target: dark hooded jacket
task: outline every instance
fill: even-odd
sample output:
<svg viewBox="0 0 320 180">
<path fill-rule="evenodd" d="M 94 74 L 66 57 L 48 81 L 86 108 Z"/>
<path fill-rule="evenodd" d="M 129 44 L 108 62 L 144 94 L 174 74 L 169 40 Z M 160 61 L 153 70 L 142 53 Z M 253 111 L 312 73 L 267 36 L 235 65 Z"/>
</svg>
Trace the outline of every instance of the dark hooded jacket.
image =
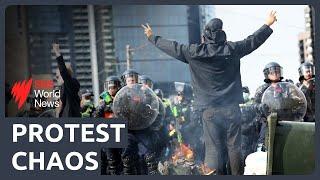
<svg viewBox="0 0 320 180">
<path fill-rule="evenodd" d="M 149 41 L 153 43 L 158 48 L 167 54 L 189 65 L 195 98 L 195 103 L 200 106 L 206 106 L 217 107 L 243 103 L 241 78 L 240 71 L 240 59 L 249 54 L 262 45 L 273 32 L 269 26 L 264 25 L 253 34 L 241 41 L 231 42 L 226 41 L 226 35 L 222 28 L 222 21 L 218 18 L 213 19 L 207 24 L 203 33 L 205 42 L 200 44 L 182 45 L 175 41 L 171 41 L 163 38 L 160 36 L 150 36 Z"/>
<path fill-rule="evenodd" d="M 77 79 L 73 78 L 69 73 L 66 67 L 64 60 L 62 56 L 60 56 L 56 58 L 59 70 L 62 78 L 64 82 L 62 86 L 61 87 L 61 97 L 60 97 L 62 104 L 62 108 L 60 112 L 59 113 L 59 117 L 81 117 L 80 110 L 80 98 L 78 94 L 80 89 L 80 84 Z"/>
</svg>

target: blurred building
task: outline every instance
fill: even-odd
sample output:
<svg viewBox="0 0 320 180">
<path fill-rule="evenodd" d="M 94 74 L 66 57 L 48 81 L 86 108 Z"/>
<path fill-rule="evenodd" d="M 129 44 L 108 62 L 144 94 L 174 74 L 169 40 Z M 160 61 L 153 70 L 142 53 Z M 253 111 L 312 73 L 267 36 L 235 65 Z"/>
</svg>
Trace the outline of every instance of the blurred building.
<svg viewBox="0 0 320 180">
<path fill-rule="evenodd" d="M 172 82 L 177 81 L 190 82 L 190 74 L 187 65 L 176 60 L 162 52 L 149 43 L 146 38 L 141 24 L 149 23 L 156 35 L 159 35 L 169 39 L 173 39 L 181 43 L 189 44 L 190 43 L 199 43 L 201 40 L 201 33 L 206 21 L 214 16 L 214 11 L 212 6 L 184 5 L 116 5 L 112 7 L 113 9 L 113 17 L 114 35 L 116 56 L 120 63 L 119 69 L 122 73 L 127 67 L 127 60 L 128 58 L 132 68 L 136 69 L 139 73 L 149 75 L 156 83 L 156 87 L 162 88 L 165 92 L 172 87 Z"/>
<path fill-rule="evenodd" d="M 26 8 L 23 6 L 11 6 L 6 9 L 5 14 L 6 21 L 5 32 L 6 32 L 5 37 L 5 60 L 6 58 L 5 64 L 6 82 L 10 84 L 18 80 L 22 80 L 26 79 L 30 77 L 30 73 L 28 53 L 27 31 L 27 27 Z"/>
<path fill-rule="evenodd" d="M 121 5 L 110 6 L 105 6 L 94 6 L 94 12 L 95 40 L 98 69 L 98 75 L 100 90 L 103 91 L 103 83 L 106 78 L 111 75 L 119 75 L 127 68 L 126 64 L 127 56 L 131 61 L 132 67 L 137 69 L 141 74 L 145 74 L 151 76 L 158 86 L 165 90 L 172 81 L 181 81 L 190 82 L 190 77 L 187 65 L 173 59 L 151 45 L 145 38 L 141 24 L 148 22 L 153 28 L 155 33 L 170 39 L 174 39 L 182 43 L 199 43 L 201 39 L 201 33 L 206 22 L 214 16 L 213 6 L 195 5 Z M 92 64 L 90 50 L 90 43 L 88 6 L 83 6 L 10 6 L 6 11 L 6 80 L 9 84 L 13 81 L 25 79 L 30 76 L 35 77 L 54 77 L 57 66 L 54 55 L 51 51 L 53 42 L 59 43 L 65 61 L 71 63 L 76 77 L 79 81 L 82 89 L 93 90 Z M 126 51 L 126 45 L 130 45 L 129 50 L 128 57 Z"/>
<path fill-rule="evenodd" d="M 311 6 L 306 6 L 304 16 L 305 14 L 305 32 L 300 33 L 298 39 L 299 49 L 300 59 L 300 63 L 302 63 L 306 61 L 311 61 L 309 62 L 315 63 L 315 50 L 314 46 L 315 38 L 315 25 L 314 27 L 315 19 L 315 15 L 314 8 Z"/>
<path fill-rule="evenodd" d="M 29 60 L 28 56 L 27 33 L 27 25 L 26 12 L 26 8 L 22 6 L 10 6 L 6 8 L 5 15 L 6 21 L 5 30 L 5 80 L 6 86 L 11 87 L 16 81 L 28 79 L 30 76 Z M 6 104 L 6 115 L 11 116 L 15 116 L 18 110 L 16 104 L 12 101 L 8 101 L 9 104 Z M 9 99 L 10 96 L 9 91 L 8 95 L 6 92 L 6 99 Z"/>
<path fill-rule="evenodd" d="M 215 17 L 214 5 L 199 5 L 199 13 L 200 23 L 200 27 L 201 33 L 207 23 L 212 19 Z"/>
<path fill-rule="evenodd" d="M 28 21 L 28 27 L 27 31 L 29 52 L 30 65 L 32 74 L 40 74 L 49 73 L 54 75 L 57 68 L 57 66 L 54 55 L 51 51 L 51 44 L 54 42 L 59 42 L 62 54 L 66 62 L 70 62 L 75 73 L 76 78 L 79 80 L 82 90 L 87 89 L 92 90 L 93 83 L 90 50 L 90 45 L 88 11 L 87 6 L 26 6 Z M 108 75 L 116 73 L 116 64 L 114 56 L 114 51 L 112 27 L 112 19 L 111 6 L 94 6 L 96 33 L 97 58 L 98 64 L 99 78 L 102 82 Z M 101 88 L 103 83 L 99 83 Z"/>
</svg>

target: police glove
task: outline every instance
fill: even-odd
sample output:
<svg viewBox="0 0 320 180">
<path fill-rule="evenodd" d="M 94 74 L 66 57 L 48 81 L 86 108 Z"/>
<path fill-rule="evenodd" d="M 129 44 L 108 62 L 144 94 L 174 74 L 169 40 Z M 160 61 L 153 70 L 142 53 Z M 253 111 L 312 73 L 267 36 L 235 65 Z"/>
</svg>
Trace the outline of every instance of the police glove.
<svg viewBox="0 0 320 180">
<path fill-rule="evenodd" d="M 260 104 L 258 107 L 258 109 L 259 113 L 265 117 L 267 117 L 270 113 L 270 107 L 269 109 L 268 105 L 264 104 Z"/>
</svg>

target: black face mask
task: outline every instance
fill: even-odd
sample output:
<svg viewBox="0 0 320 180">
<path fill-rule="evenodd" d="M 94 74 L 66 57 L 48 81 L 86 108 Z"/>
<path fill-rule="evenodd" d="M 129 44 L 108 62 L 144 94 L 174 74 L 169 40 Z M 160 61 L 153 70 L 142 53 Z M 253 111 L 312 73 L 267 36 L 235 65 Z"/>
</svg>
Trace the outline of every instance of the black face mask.
<svg viewBox="0 0 320 180">
<path fill-rule="evenodd" d="M 213 32 L 206 30 L 205 31 L 204 38 L 204 42 L 217 44 L 220 45 L 225 43 L 226 41 L 226 35 L 224 31 L 222 30 L 220 30 Z"/>
</svg>

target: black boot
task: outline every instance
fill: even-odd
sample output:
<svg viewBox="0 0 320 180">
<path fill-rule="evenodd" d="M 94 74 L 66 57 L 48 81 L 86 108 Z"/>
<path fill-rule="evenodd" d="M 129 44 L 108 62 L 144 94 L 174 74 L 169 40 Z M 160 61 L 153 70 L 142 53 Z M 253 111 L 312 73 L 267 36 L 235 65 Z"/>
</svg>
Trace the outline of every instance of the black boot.
<svg viewBox="0 0 320 180">
<path fill-rule="evenodd" d="M 107 173 L 107 163 L 108 165 L 107 158 L 107 153 L 105 148 L 102 148 L 101 151 L 101 175 L 106 175 Z"/>
<path fill-rule="evenodd" d="M 139 159 L 135 156 L 124 156 L 123 158 L 122 156 L 123 168 L 123 174 L 126 175 L 137 175 L 138 173 L 136 167 L 136 161 Z"/>
<path fill-rule="evenodd" d="M 115 150 L 111 149 L 109 155 L 108 153 L 109 157 L 108 155 L 107 160 L 108 164 L 107 169 L 107 174 L 110 175 L 120 175 L 122 169 L 121 158 L 121 154 L 119 153 Z"/>
<path fill-rule="evenodd" d="M 145 157 L 145 161 L 147 168 L 147 174 L 150 175 L 159 175 L 160 173 L 158 171 L 158 159 L 156 158 L 156 154 L 154 153 L 149 153 L 151 154 L 146 154 Z"/>
</svg>

